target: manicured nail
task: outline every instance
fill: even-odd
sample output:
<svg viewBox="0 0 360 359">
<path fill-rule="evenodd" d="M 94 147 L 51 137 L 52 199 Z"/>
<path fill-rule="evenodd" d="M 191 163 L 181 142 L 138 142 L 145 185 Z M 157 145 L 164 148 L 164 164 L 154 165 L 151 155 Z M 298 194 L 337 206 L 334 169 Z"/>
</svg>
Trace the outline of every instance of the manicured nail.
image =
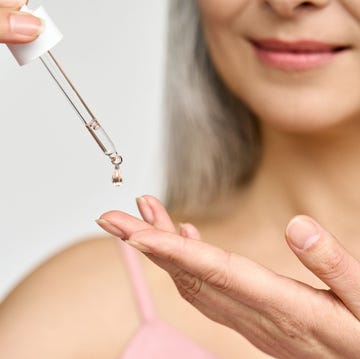
<svg viewBox="0 0 360 359">
<path fill-rule="evenodd" d="M 135 198 L 140 212 L 144 220 L 150 224 L 153 224 L 154 222 L 154 216 L 153 211 L 146 198 L 142 196 L 142 197 Z"/>
<path fill-rule="evenodd" d="M 286 231 L 286 235 L 291 244 L 298 249 L 305 250 L 309 248 L 316 242 L 317 242 L 320 237 L 320 233 L 319 226 L 315 222 L 308 218 L 302 216 L 298 216 L 291 220 L 287 227 Z"/>
<path fill-rule="evenodd" d="M 10 14 L 9 21 L 10 31 L 15 34 L 29 36 L 37 36 L 42 32 L 44 25 L 43 21 L 39 18 L 27 13 L 15 12 Z"/>
<path fill-rule="evenodd" d="M 104 219 L 97 219 L 96 222 L 99 226 L 107 232 L 121 239 L 125 240 L 126 238 L 126 236 L 124 232 L 112 224 L 108 221 Z"/>
<path fill-rule="evenodd" d="M 151 253 L 151 251 L 146 247 L 141 244 L 138 243 L 138 242 L 131 240 L 127 240 L 126 243 L 138 250 L 144 253 Z"/>
</svg>

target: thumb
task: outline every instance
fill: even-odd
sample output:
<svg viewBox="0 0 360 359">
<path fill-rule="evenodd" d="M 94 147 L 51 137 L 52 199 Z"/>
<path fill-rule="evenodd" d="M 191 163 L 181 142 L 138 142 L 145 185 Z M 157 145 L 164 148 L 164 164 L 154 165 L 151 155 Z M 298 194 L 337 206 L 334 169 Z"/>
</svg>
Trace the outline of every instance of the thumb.
<svg viewBox="0 0 360 359">
<path fill-rule="evenodd" d="M 346 251 L 333 235 L 322 228 L 319 224 L 309 217 L 301 215 L 293 218 L 288 225 L 286 231 L 286 239 L 290 247 L 304 265 L 310 270 L 326 284 L 330 287 L 333 292 L 340 298 L 347 307 L 356 317 L 360 319 L 360 263 Z"/>
</svg>

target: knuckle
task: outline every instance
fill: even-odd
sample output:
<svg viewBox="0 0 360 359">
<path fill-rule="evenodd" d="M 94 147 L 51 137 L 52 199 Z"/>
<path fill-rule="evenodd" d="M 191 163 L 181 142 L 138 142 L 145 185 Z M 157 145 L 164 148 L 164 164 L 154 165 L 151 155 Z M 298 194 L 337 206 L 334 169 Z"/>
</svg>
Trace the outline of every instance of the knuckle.
<svg viewBox="0 0 360 359">
<path fill-rule="evenodd" d="M 166 256 L 168 261 L 173 264 L 178 264 L 179 260 L 179 256 L 180 258 L 183 253 L 186 253 L 187 239 L 183 237 L 179 236 L 176 240 L 176 243 L 174 242 L 176 245 L 178 250 L 171 250 L 167 251 L 167 256 Z M 160 233 L 160 236 L 164 235 L 165 236 L 168 234 L 164 233 Z"/>
<path fill-rule="evenodd" d="M 304 335 L 307 331 L 305 324 L 300 320 L 298 320 L 289 316 L 279 316 L 276 320 L 275 322 L 277 326 L 285 336 L 286 337 L 292 340 L 299 340 L 303 341 L 304 337 Z"/>
<path fill-rule="evenodd" d="M 260 313 L 256 313 L 256 327 L 257 331 L 256 335 L 261 341 L 263 343 L 274 349 L 278 347 L 279 344 L 276 327 L 272 321 Z"/>
<path fill-rule="evenodd" d="M 205 282 L 209 283 L 212 286 L 218 290 L 225 292 L 231 288 L 231 278 L 230 271 L 232 260 L 233 254 L 224 252 L 224 258 L 222 262 L 218 267 L 211 270 L 206 273 L 203 278 Z M 220 257 L 216 256 L 216 260 L 218 261 Z"/>
<path fill-rule="evenodd" d="M 181 296 L 186 300 L 191 303 L 198 297 L 202 289 L 203 281 L 197 278 L 191 274 L 185 271 L 181 270 L 173 275 L 173 279 L 178 290 Z"/>
<path fill-rule="evenodd" d="M 264 318 L 261 322 L 263 333 L 264 341 L 271 349 L 277 353 L 279 358 L 299 358 L 299 352 L 298 350 L 299 346 L 304 347 L 308 353 L 313 353 L 316 346 L 316 344 L 311 335 L 309 328 L 303 319 L 291 317 L 291 315 L 285 315 L 285 313 L 278 313 L 273 317 L 268 319 Z"/>
<path fill-rule="evenodd" d="M 326 255 L 322 256 L 322 257 L 319 263 L 319 267 L 317 272 L 319 276 L 326 280 L 335 280 L 340 278 L 344 276 L 348 272 L 349 268 L 349 261 L 345 251 L 340 248 Z"/>
<path fill-rule="evenodd" d="M 311 334 L 311 330 L 310 326 L 306 317 L 299 317 L 295 316 L 291 313 L 287 313 L 282 311 L 273 311 L 272 313 L 265 316 L 260 322 L 261 328 L 267 338 L 275 338 L 279 345 L 281 343 L 285 345 L 280 345 L 285 349 L 289 344 L 292 345 L 295 343 L 300 343 L 312 346 Z"/>
</svg>

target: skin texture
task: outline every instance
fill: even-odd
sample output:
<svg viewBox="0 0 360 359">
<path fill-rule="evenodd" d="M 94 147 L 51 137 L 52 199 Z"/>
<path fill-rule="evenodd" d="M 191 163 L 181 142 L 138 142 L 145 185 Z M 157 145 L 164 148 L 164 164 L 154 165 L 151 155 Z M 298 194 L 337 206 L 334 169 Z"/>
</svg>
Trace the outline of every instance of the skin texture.
<svg viewBox="0 0 360 359">
<path fill-rule="evenodd" d="M 211 319 L 236 330 L 261 350 L 277 358 L 354 358 L 360 356 L 360 333 L 359 329 L 360 307 L 360 263 L 349 254 L 345 250 L 333 236 L 308 217 L 298 216 L 288 225 L 286 238 L 289 246 L 303 264 L 329 286 L 330 290 L 320 290 L 295 280 L 279 275 L 256 263 L 237 254 L 225 251 L 201 241 L 199 232 L 190 224 L 183 225 L 179 234 L 162 204 L 152 196 L 146 196 L 137 202 L 145 222 L 122 212 L 114 211 L 104 214 L 98 222 L 103 229 L 116 236 L 120 237 L 135 248 L 145 253 L 151 260 L 169 273 L 183 298 Z M 316 229 L 316 237 L 310 237 L 310 241 L 299 249 L 298 234 L 305 229 Z"/>
<path fill-rule="evenodd" d="M 255 178 L 249 186 L 239 191 L 228 203 L 230 218 L 216 224 L 200 223 L 200 227 L 215 230 L 220 227 L 223 231 L 217 231 L 219 238 L 212 242 L 215 246 L 203 243 L 193 236 L 178 235 L 162 206 L 153 197 L 145 197 L 149 202 L 141 201 L 140 210 L 147 224 L 120 212 L 110 212 L 103 215 L 99 224 L 105 229 L 147 254 L 151 260 L 169 273 L 184 298 L 208 317 L 237 331 L 264 352 L 278 358 L 352 358 L 360 356 L 359 333 L 360 303 L 360 266 L 358 260 L 347 251 L 345 247 L 355 248 L 359 237 L 358 215 L 360 211 L 358 140 L 360 105 L 360 2 L 334 0 L 292 1 L 206 0 L 199 0 L 203 26 L 213 62 L 224 82 L 238 98 L 247 104 L 258 117 L 263 136 L 263 157 Z M 328 64 L 307 70 L 292 70 L 275 68 L 259 61 L 249 41 L 248 37 L 258 39 L 271 37 L 289 41 L 308 39 L 347 46 L 347 50 Z M 302 264 L 331 289 L 319 289 L 271 271 L 252 261 L 237 254 L 240 241 L 252 241 L 260 245 L 279 246 L 279 238 L 284 236 L 279 229 L 284 228 L 291 217 L 300 213 L 306 213 L 319 220 L 341 239 L 343 246 L 317 222 L 307 216 L 297 216 L 288 224 L 285 239 Z M 306 241 L 299 245 L 299 237 Z"/>
<path fill-rule="evenodd" d="M 212 58 L 225 83 L 237 95 L 260 117 L 261 121 L 283 131 L 297 132 L 322 131 L 330 127 L 358 117 L 359 113 L 360 87 L 360 4 L 356 1 L 340 1 L 320 0 L 307 2 L 294 0 L 286 1 L 275 0 L 271 1 L 227 0 L 220 2 L 210 0 L 198 0 L 203 16 L 203 23 Z M 328 66 L 310 71 L 283 71 L 265 66 L 259 62 L 248 40 L 248 39 L 275 38 L 291 41 L 301 39 L 310 39 L 328 43 L 352 46 L 352 50 L 341 56 Z"/>
<path fill-rule="evenodd" d="M 223 359 L 248 358 L 268 358 L 267 354 L 279 358 L 360 358 L 359 334 L 360 302 L 359 246 L 360 228 L 358 224 L 360 213 L 360 172 L 358 115 L 360 111 L 360 5 L 358 0 L 317 0 L 311 1 L 281 0 L 199 0 L 206 37 L 215 66 L 228 87 L 258 115 L 263 139 L 263 156 L 255 177 L 249 185 L 233 192 L 221 202 L 221 212 L 227 215 L 182 225 L 178 230 L 158 200 L 148 195 L 137 201 L 143 221 L 120 211 L 112 211 L 103 215 L 99 223 L 104 229 L 145 253 L 143 260 L 147 277 L 162 318 L 180 328 L 199 343 Z M 121 352 L 139 324 L 115 241 L 108 238 L 101 240 L 90 240 L 61 252 L 42 265 L 16 287 L 0 306 L 0 358 L 115 358 Z M 260 63 L 246 40 L 248 36 L 269 36 L 292 40 L 305 37 L 327 42 L 338 42 L 351 46 L 351 50 L 326 66 L 308 71 L 282 71 Z M 23 38 L 14 38 L 8 27 L 7 14 L 14 10 L 0 2 L 0 41 L 30 41 Z M 294 242 L 310 228 L 316 231 L 304 236 L 311 241 L 297 247 Z M 172 287 L 157 266 L 169 273 L 181 296 Z M 309 216 L 297 216 L 292 222 L 301 226 L 287 226 L 291 218 L 302 213 Z"/>
</svg>

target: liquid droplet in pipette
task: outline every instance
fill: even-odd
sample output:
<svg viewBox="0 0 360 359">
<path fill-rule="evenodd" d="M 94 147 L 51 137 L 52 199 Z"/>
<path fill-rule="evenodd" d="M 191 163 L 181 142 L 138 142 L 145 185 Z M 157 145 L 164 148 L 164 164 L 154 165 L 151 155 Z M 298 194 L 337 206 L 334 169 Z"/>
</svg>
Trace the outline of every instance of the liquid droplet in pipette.
<svg viewBox="0 0 360 359">
<path fill-rule="evenodd" d="M 109 156 L 113 165 L 115 166 L 115 169 L 112 176 L 112 181 L 114 185 L 118 187 L 119 186 L 122 184 L 123 180 L 120 170 L 120 165 L 122 164 L 123 160 L 121 156 L 116 152 L 109 155 Z"/>
<path fill-rule="evenodd" d="M 115 165 L 115 169 L 112 177 L 112 181 L 115 186 L 119 186 L 121 185 L 123 181 L 120 171 L 118 164 L 116 167 Z"/>
</svg>

